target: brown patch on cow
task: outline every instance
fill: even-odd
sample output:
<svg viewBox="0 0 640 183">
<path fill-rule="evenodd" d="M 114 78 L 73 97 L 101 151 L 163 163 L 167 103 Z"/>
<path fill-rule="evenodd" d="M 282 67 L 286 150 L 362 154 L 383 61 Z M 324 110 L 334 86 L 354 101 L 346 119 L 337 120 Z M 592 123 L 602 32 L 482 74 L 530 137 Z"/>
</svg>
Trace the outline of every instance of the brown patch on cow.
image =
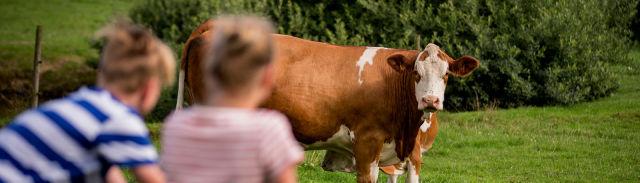
<svg viewBox="0 0 640 183">
<path fill-rule="evenodd" d="M 418 140 L 415 144 L 415 145 L 414 149 L 409 158 L 409 161 L 412 163 L 408 165 L 410 166 L 413 165 L 417 173 L 419 174 L 421 168 L 422 162 L 422 155 L 420 151 L 421 143 L 418 143 Z"/>
<path fill-rule="evenodd" d="M 472 57 L 468 56 L 463 56 L 452 62 L 449 62 L 449 72 L 452 73 L 457 76 L 463 77 L 468 75 L 480 65 L 478 64 L 480 64 L 478 60 Z"/>
<path fill-rule="evenodd" d="M 185 44 L 186 50 L 184 57 L 188 59 L 183 62 L 183 68 L 186 74 L 185 77 L 185 85 L 187 89 L 187 99 L 189 103 L 203 103 L 206 99 L 206 86 L 203 79 L 203 72 L 201 71 L 204 66 L 203 60 L 206 55 L 205 53 L 209 50 L 210 44 L 209 38 L 210 40 L 209 32 L 205 32 L 205 33 L 189 41 L 188 44 Z M 193 70 L 195 72 L 189 72 L 189 70 Z"/>
<path fill-rule="evenodd" d="M 445 85 L 448 83 L 449 74 L 447 73 L 446 73 L 443 78 Z"/>
<path fill-rule="evenodd" d="M 421 78 L 420 74 L 416 71 L 411 72 L 413 73 L 414 78 L 414 82 L 417 83 L 421 80 Z"/>
<path fill-rule="evenodd" d="M 212 40 L 210 29 L 213 30 L 214 20 L 207 20 L 193 31 L 183 47 L 183 49 L 180 68 L 185 71 L 185 80 L 186 98 L 188 103 L 203 103 L 206 96 L 206 87 L 203 81 L 203 72 L 201 71 L 203 67 L 203 60 L 206 55 L 206 53 L 210 47 Z M 192 72 L 188 71 L 192 70 Z"/>
<path fill-rule="evenodd" d="M 420 52 L 422 53 L 418 59 L 420 61 L 424 61 L 429 55 L 428 51 L 422 51 L 424 52 Z"/>
<path fill-rule="evenodd" d="M 382 171 L 383 172 L 389 175 L 395 175 L 395 170 L 399 168 L 395 167 L 398 165 L 396 164 L 397 165 L 392 165 L 381 167 L 380 168 Z"/>
</svg>

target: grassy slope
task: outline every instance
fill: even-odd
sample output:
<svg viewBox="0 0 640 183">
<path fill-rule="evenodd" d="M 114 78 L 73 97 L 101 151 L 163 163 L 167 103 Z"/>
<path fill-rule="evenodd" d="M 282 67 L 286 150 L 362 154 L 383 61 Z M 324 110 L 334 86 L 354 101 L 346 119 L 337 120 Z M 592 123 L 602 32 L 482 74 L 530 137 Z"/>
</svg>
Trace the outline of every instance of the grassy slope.
<svg viewBox="0 0 640 183">
<path fill-rule="evenodd" d="M 110 17 L 121 14 L 126 15 L 126 12 L 133 3 L 123 0 L 104 1 L 82 0 L 67 1 L 63 0 L 0 0 L 0 21 L 3 25 L 0 28 L 0 59 L 5 60 L 10 60 L 31 61 L 33 53 L 33 49 L 36 25 L 42 25 L 44 33 L 43 41 L 44 59 L 55 60 L 64 57 L 78 57 L 97 56 L 97 52 L 89 47 L 88 41 L 92 37 L 94 32 L 100 28 Z"/>
<path fill-rule="evenodd" d="M 425 158 L 421 172 L 422 182 L 568 182 L 582 181 L 613 182 L 636 182 L 640 180 L 640 75 L 637 67 L 620 68 L 621 86 L 619 91 L 610 97 L 587 103 L 563 107 L 525 107 L 515 109 L 457 113 L 443 113 L 439 115 L 441 123 L 439 135 L 433 148 Z M 307 152 L 307 160 L 299 169 L 300 182 L 344 182 L 355 180 L 352 174 L 324 172 L 319 166 L 322 159 L 322 152 Z M 640 65 L 640 47 L 631 54 L 636 65 Z"/>
</svg>

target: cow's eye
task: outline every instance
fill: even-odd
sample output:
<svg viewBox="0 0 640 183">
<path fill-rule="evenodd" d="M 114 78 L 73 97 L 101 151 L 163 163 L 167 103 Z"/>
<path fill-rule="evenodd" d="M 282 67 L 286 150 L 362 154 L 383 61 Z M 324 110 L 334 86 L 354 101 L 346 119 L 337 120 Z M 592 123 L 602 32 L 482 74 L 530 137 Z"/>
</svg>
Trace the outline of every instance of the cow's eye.
<svg viewBox="0 0 640 183">
<path fill-rule="evenodd" d="M 421 78 L 420 74 L 419 74 L 416 72 L 414 72 L 413 75 L 416 83 L 418 83 L 419 82 Z"/>
</svg>

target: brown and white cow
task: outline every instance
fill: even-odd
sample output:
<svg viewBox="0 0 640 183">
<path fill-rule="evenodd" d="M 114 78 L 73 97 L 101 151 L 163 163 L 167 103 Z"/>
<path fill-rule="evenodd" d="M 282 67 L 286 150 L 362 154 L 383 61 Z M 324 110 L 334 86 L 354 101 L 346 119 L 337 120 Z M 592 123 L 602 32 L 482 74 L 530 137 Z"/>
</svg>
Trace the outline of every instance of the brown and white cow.
<svg viewBox="0 0 640 183">
<path fill-rule="evenodd" d="M 290 36 L 274 34 L 273 38 L 275 47 L 274 60 L 276 83 L 271 97 L 264 103 L 263 107 L 279 110 L 289 118 L 296 138 L 307 150 L 322 149 L 341 157 L 354 157 L 358 182 L 376 182 L 379 166 L 393 165 L 407 160 L 414 151 L 423 113 L 436 111 L 442 109 L 447 78 L 450 74 L 456 76 L 466 76 L 480 64 L 477 60 L 466 55 L 454 61 L 435 44 L 430 44 L 422 51 L 394 49 L 378 47 L 362 47 L 340 46 L 305 40 Z M 212 41 L 209 30 L 215 26 L 213 21 L 207 21 L 194 31 L 184 46 L 182 64 L 191 102 L 199 103 L 204 99 L 205 93 L 200 66 L 205 53 Z"/>
</svg>

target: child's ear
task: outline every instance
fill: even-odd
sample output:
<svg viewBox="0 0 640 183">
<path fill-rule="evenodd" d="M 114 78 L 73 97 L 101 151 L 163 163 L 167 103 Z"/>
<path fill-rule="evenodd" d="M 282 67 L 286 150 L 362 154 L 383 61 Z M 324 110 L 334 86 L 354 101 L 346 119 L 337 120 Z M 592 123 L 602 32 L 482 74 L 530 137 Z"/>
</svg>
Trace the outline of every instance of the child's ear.
<svg viewBox="0 0 640 183">
<path fill-rule="evenodd" d="M 161 93 L 162 87 L 162 85 L 160 79 L 156 77 L 151 77 L 151 78 L 144 82 L 142 84 L 137 95 L 139 98 L 138 106 L 135 106 L 141 114 L 146 114 L 150 112 L 156 105 Z"/>
<path fill-rule="evenodd" d="M 275 70 L 273 64 L 267 64 L 264 69 L 264 71 L 262 75 L 261 85 L 266 88 L 271 89 L 274 87 L 275 79 Z"/>
</svg>

